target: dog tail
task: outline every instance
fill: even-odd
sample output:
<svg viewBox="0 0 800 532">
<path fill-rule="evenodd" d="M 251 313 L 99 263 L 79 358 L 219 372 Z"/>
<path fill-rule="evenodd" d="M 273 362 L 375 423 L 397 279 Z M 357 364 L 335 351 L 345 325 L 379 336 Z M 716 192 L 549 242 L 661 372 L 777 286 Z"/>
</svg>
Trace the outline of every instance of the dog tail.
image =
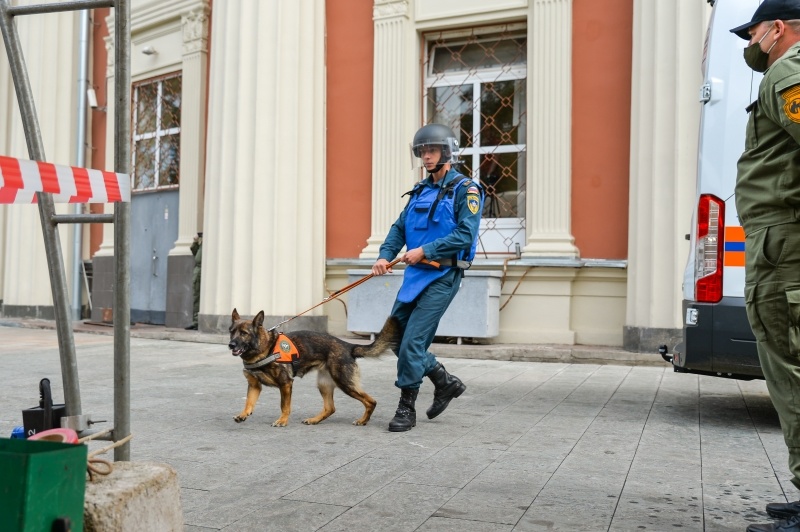
<svg viewBox="0 0 800 532">
<path fill-rule="evenodd" d="M 389 349 L 396 350 L 399 345 L 401 337 L 401 330 L 399 321 L 395 316 L 390 316 L 385 323 L 381 331 L 373 343 L 366 345 L 359 345 L 353 348 L 353 358 L 370 357 L 378 357 Z"/>
</svg>

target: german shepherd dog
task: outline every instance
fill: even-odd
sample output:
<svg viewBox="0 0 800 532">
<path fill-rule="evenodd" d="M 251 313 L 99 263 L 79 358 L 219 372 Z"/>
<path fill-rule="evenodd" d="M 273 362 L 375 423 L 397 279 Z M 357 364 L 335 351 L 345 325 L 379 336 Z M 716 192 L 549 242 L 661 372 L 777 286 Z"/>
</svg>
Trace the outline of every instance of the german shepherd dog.
<svg viewBox="0 0 800 532">
<path fill-rule="evenodd" d="M 274 361 L 254 369 L 245 368 L 243 372 L 248 385 L 245 407 L 234 419 L 238 424 L 244 421 L 252 414 L 263 385 L 279 387 L 281 400 L 281 415 L 271 426 L 282 427 L 287 425 L 291 409 L 292 386 L 294 376 L 302 377 L 311 370 L 318 370 L 317 384 L 323 400 L 323 408 L 317 416 L 303 420 L 304 424 L 312 425 L 320 423 L 335 412 L 333 393 L 337 387 L 364 405 L 365 411 L 362 417 L 352 423 L 366 426 L 376 406 L 376 401 L 361 388 L 359 368 L 355 359 L 363 357 L 377 357 L 389 349 L 396 349 L 400 339 L 400 325 L 396 318 L 390 317 L 373 343 L 366 345 L 356 345 L 341 340 L 329 334 L 310 331 L 291 332 L 285 334 L 296 346 L 300 358 L 291 364 Z M 263 328 L 264 312 L 259 312 L 252 320 L 242 319 L 235 308 L 232 313 L 229 348 L 233 356 L 239 356 L 245 365 L 257 364 L 275 352 L 279 333 Z"/>
</svg>

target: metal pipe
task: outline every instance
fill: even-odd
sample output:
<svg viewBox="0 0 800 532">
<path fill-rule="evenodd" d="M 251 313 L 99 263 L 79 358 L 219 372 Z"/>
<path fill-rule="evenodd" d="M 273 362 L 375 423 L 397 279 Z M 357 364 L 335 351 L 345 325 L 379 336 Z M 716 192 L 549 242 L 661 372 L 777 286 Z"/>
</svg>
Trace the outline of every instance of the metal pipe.
<svg viewBox="0 0 800 532">
<path fill-rule="evenodd" d="M 79 214 L 57 215 L 52 215 L 51 220 L 52 224 L 67 223 L 72 223 L 76 224 L 87 223 L 114 223 L 114 214 L 90 214 Z"/>
<path fill-rule="evenodd" d="M 129 201 L 115 204 L 114 215 L 115 281 L 114 304 L 114 440 L 119 442 L 130 436 L 130 245 L 130 229 L 131 207 Z M 131 43 L 130 20 L 130 0 L 116 0 L 115 21 L 115 156 L 115 172 L 129 174 L 131 149 L 131 87 L 130 56 Z M 130 461 L 130 444 L 127 442 L 114 450 L 114 460 L 119 461 Z"/>
<path fill-rule="evenodd" d="M 44 4 L 13 6 L 8 6 L 6 11 L 10 17 L 25 15 L 29 15 L 70 11 L 84 10 L 114 6 L 114 0 L 86 0 L 84 1 L 73 1 Z"/>
<path fill-rule="evenodd" d="M 78 443 L 84 443 L 91 440 L 113 440 L 113 428 L 97 431 L 93 431 L 87 430 L 82 432 L 82 437 L 78 439 Z"/>
<path fill-rule="evenodd" d="M 37 193 L 37 198 L 50 278 L 59 348 L 67 416 L 76 416 L 82 413 L 74 340 L 69 312 L 66 279 L 62 252 L 57 226 L 50 222 L 55 210 L 51 194 Z M 17 29 L 9 10 L 7 0 L 0 0 L 0 28 L 2 32 L 14 83 L 30 159 L 38 161 L 46 161 L 45 152 L 31 87 Z"/>
<path fill-rule="evenodd" d="M 82 10 L 79 16 L 78 74 L 77 87 L 77 114 L 76 137 L 76 166 L 81 167 L 85 166 L 87 127 L 87 101 L 88 75 L 89 33 L 90 15 L 88 10 Z M 76 321 L 81 319 L 82 293 L 82 233 L 83 229 L 81 223 L 76 223 L 73 229 L 73 256 L 72 287 L 72 319 Z M 73 208 L 74 214 L 78 215 L 82 213 L 82 204 L 75 204 Z"/>
</svg>

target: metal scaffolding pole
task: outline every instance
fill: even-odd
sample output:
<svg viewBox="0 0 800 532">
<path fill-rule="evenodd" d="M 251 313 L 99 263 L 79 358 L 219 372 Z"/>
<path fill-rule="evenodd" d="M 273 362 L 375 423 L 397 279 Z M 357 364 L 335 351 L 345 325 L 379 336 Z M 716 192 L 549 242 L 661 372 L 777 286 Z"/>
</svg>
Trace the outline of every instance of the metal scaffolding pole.
<svg viewBox="0 0 800 532">
<path fill-rule="evenodd" d="M 37 193 L 37 198 L 50 278 L 59 347 L 67 416 L 76 416 L 82 413 L 75 348 L 68 303 L 69 299 L 63 264 L 63 257 L 57 226 L 50 221 L 55 212 L 54 204 L 51 194 Z M 30 158 L 37 161 L 46 161 L 45 151 L 29 78 L 16 26 L 9 12 L 6 0 L 0 0 L 0 26 L 8 56 Z"/>
<path fill-rule="evenodd" d="M 90 0 L 23 6 L 8 6 L 8 0 L 0 0 L 0 26 L 8 56 L 30 158 L 37 161 L 46 161 L 40 128 L 27 69 L 14 19 L 17 16 L 111 7 L 115 7 L 115 172 L 129 174 L 130 155 L 130 0 Z M 86 430 L 89 417 L 82 414 L 77 364 L 64 263 L 58 231 L 58 223 L 107 223 L 112 221 L 108 215 L 56 215 L 52 194 L 37 193 L 37 197 L 53 298 L 67 416 L 74 419 L 78 430 Z M 130 206 L 127 201 L 115 205 L 113 217 L 115 257 L 114 318 L 114 418 L 113 441 L 119 441 L 130 435 Z M 130 443 L 125 443 L 115 449 L 115 461 L 130 460 Z"/>
<path fill-rule="evenodd" d="M 115 277 L 114 298 L 114 441 L 119 441 L 130 434 L 130 237 L 130 223 L 131 207 L 129 201 L 115 204 L 114 217 Z M 116 0 L 115 23 L 115 172 L 129 174 L 131 155 L 130 151 L 131 133 L 130 32 L 130 0 Z M 115 448 L 115 461 L 130 460 L 130 443 Z"/>
</svg>

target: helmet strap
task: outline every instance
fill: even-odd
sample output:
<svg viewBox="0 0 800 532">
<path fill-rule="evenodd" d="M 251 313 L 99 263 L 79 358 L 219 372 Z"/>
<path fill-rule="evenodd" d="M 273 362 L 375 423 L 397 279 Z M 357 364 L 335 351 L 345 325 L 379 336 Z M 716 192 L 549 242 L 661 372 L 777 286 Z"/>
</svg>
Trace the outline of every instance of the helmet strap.
<svg viewBox="0 0 800 532">
<path fill-rule="evenodd" d="M 428 173 L 431 175 L 438 173 L 443 167 L 445 163 L 440 162 Z"/>
</svg>

